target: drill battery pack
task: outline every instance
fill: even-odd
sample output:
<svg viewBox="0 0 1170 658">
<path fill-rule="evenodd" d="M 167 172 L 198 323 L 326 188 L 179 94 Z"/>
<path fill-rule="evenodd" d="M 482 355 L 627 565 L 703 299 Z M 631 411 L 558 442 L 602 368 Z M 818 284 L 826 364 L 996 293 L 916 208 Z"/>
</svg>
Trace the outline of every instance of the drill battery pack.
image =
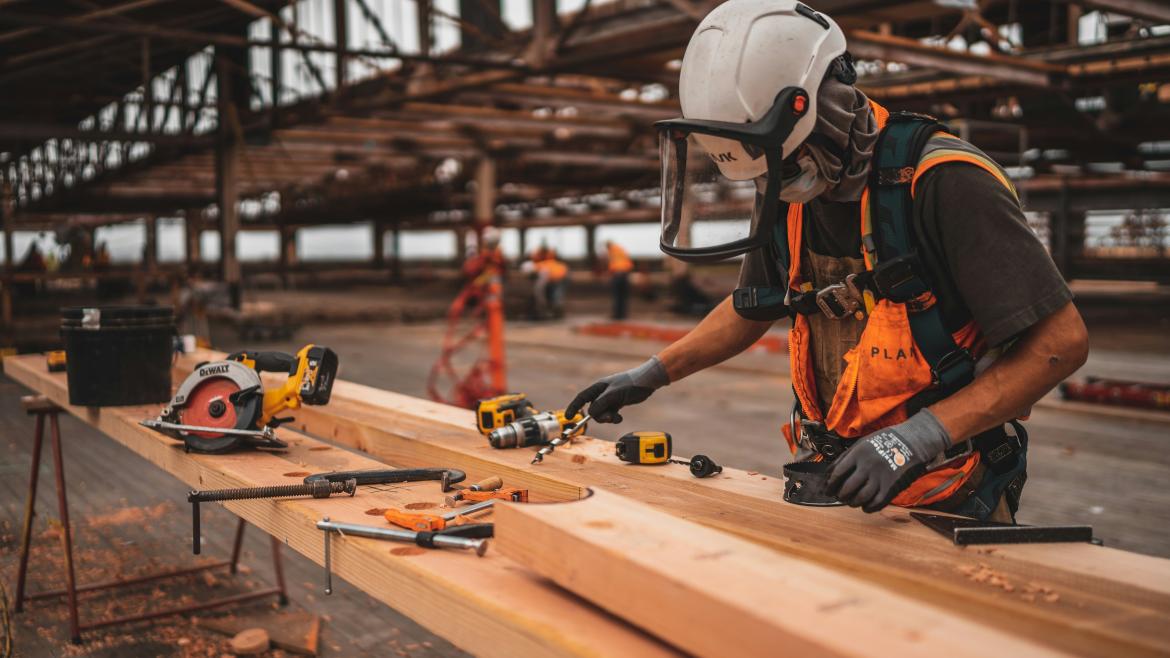
<svg viewBox="0 0 1170 658">
<path fill-rule="evenodd" d="M 477 425 L 481 434 L 487 435 L 495 430 L 537 413 L 534 407 L 525 394 L 521 393 L 509 393 L 497 397 L 478 400 L 476 409 Z"/>
</svg>

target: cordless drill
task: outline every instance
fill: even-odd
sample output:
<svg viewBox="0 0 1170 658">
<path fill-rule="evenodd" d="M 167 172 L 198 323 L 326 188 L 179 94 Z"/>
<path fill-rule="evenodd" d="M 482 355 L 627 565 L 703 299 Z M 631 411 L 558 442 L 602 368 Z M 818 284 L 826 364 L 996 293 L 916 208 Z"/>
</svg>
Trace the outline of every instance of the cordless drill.
<svg viewBox="0 0 1170 658">
<path fill-rule="evenodd" d="M 566 418 L 563 410 L 554 412 L 545 412 L 524 417 L 491 431 L 488 435 L 488 439 L 493 448 L 512 448 L 545 445 L 560 434 L 565 426 L 583 419 L 580 414 L 573 418 Z"/>
</svg>

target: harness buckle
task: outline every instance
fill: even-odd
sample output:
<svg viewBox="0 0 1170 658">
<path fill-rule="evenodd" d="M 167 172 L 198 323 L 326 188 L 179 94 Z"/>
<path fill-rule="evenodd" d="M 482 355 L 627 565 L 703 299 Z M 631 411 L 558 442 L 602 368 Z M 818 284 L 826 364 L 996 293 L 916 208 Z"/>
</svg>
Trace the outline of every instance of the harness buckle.
<svg viewBox="0 0 1170 658">
<path fill-rule="evenodd" d="M 832 461 L 844 453 L 847 447 L 844 441 L 833 432 L 829 431 L 823 423 L 802 418 L 799 422 L 799 433 L 796 438 L 797 444 L 823 456 L 826 461 Z"/>
<path fill-rule="evenodd" d="M 824 287 L 816 293 L 816 304 L 827 317 L 834 320 L 840 320 L 853 315 L 861 308 L 860 296 L 856 296 L 850 286 L 845 283 L 838 283 Z"/>
<path fill-rule="evenodd" d="M 965 348 L 959 348 L 942 357 L 932 369 L 932 384 L 937 387 L 942 387 L 946 389 L 954 389 L 964 384 L 973 377 L 974 361 L 969 351 Z"/>
<path fill-rule="evenodd" d="M 872 283 L 881 296 L 895 303 L 905 303 L 915 298 L 924 292 L 929 290 L 919 273 L 918 260 L 914 254 L 908 254 L 880 262 L 872 272 Z"/>
<path fill-rule="evenodd" d="M 975 449 L 973 441 L 969 439 L 961 443 L 953 445 L 928 463 L 926 472 L 931 472 L 936 470 L 953 461 L 966 458 L 972 454 Z"/>
</svg>

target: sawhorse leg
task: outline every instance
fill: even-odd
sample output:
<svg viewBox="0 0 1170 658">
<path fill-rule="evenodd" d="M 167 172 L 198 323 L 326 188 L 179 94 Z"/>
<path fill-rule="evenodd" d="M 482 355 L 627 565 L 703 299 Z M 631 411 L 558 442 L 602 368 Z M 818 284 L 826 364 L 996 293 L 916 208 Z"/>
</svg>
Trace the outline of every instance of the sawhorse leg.
<svg viewBox="0 0 1170 658">
<path fill-rule="evenodd" d="M 222 562 L 127 579 L 116 579 L 109 582 L 77 587 L 74 573 L 71 526 L 69 519 L 63 456 L 58 419 L 61 408 L 41 396 L 27 396 L 20 401 L 28 413 L 36 418 L 28 499 L 26 503 L 16 589 L 15 612 L 21 612 L 25 600 L 56 598 L 65 595 L 68 603 L 71 641 L 81 643 L 81 631 L 208 609 L 270 596 L 277 595 L 281 606 L 288 604 L 280 544 L 276 537 L 271 537 L 272 558 L 277 587 L 265 589 L 187 606 L 137 615 L 107 619 L 85 624 L 80 623 L 78 608 L 78 593 L 114 588 L 169 578 L 227 566 L 232 574 L 237 573 L 245 525 L 244 519 L 240 517 L 235 534 L 230 562 Z M 26 597 L 25 589 L 30 552 L 46 416 L 49 424 L 59 515 L 62 526 L 61 538 L 64 557 L 66 587 L 62 590 L 48 591 Z"/>
<path fill-rule="evenodd" d="M 25 586 L 27 575 L 27 566 L 31 548 L 32 527 L 35 516 L 35 504 L 39 478 L 40 457 L 43 445 L 45 420 L 47 415 L 51 433 L 51 449 L 53 457 L 55 481 L 57 492 L 59 519 L 62 526 L 61 538 L 64 557 L 64 564 L 71 639 L 74 643 L 80 643 L 80 626 L 77 602 L 77 592 L 73 562 L 71 528 L 69 517 L 59 425 L 59 408 L 46 400 L 25 397 L 22 401 L 29 413 L 37 415 L 31 468 L 29 493 L 26 502 L 17 584 L 15 608 L 17 612 L 22 611 L 25 598 Z"/>
</svg>

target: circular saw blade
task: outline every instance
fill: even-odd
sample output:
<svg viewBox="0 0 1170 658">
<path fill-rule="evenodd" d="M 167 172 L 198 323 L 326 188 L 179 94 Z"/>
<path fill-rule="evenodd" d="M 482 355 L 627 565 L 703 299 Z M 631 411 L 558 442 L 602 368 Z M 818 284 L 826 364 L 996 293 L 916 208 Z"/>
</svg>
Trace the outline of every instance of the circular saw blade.
<svg viewBox="0 0 1170 658">
<path fill-rule="evenodd" d="M 230 399 L 233 394 L 241 390 L 236 382 L 226 377 L 213 377 L 199 383 L 188 396 L 186 405 L 179 411 L 181 424 L 205 427 L 221 427 L 227 429 L 252 429 L 251 424 L 252 418 L 247 409 L 237 409 Z M 188 432 L 193 436 L 210 439 L 225 436 L 221 433 L 209 432 Z"/>
</svg>

